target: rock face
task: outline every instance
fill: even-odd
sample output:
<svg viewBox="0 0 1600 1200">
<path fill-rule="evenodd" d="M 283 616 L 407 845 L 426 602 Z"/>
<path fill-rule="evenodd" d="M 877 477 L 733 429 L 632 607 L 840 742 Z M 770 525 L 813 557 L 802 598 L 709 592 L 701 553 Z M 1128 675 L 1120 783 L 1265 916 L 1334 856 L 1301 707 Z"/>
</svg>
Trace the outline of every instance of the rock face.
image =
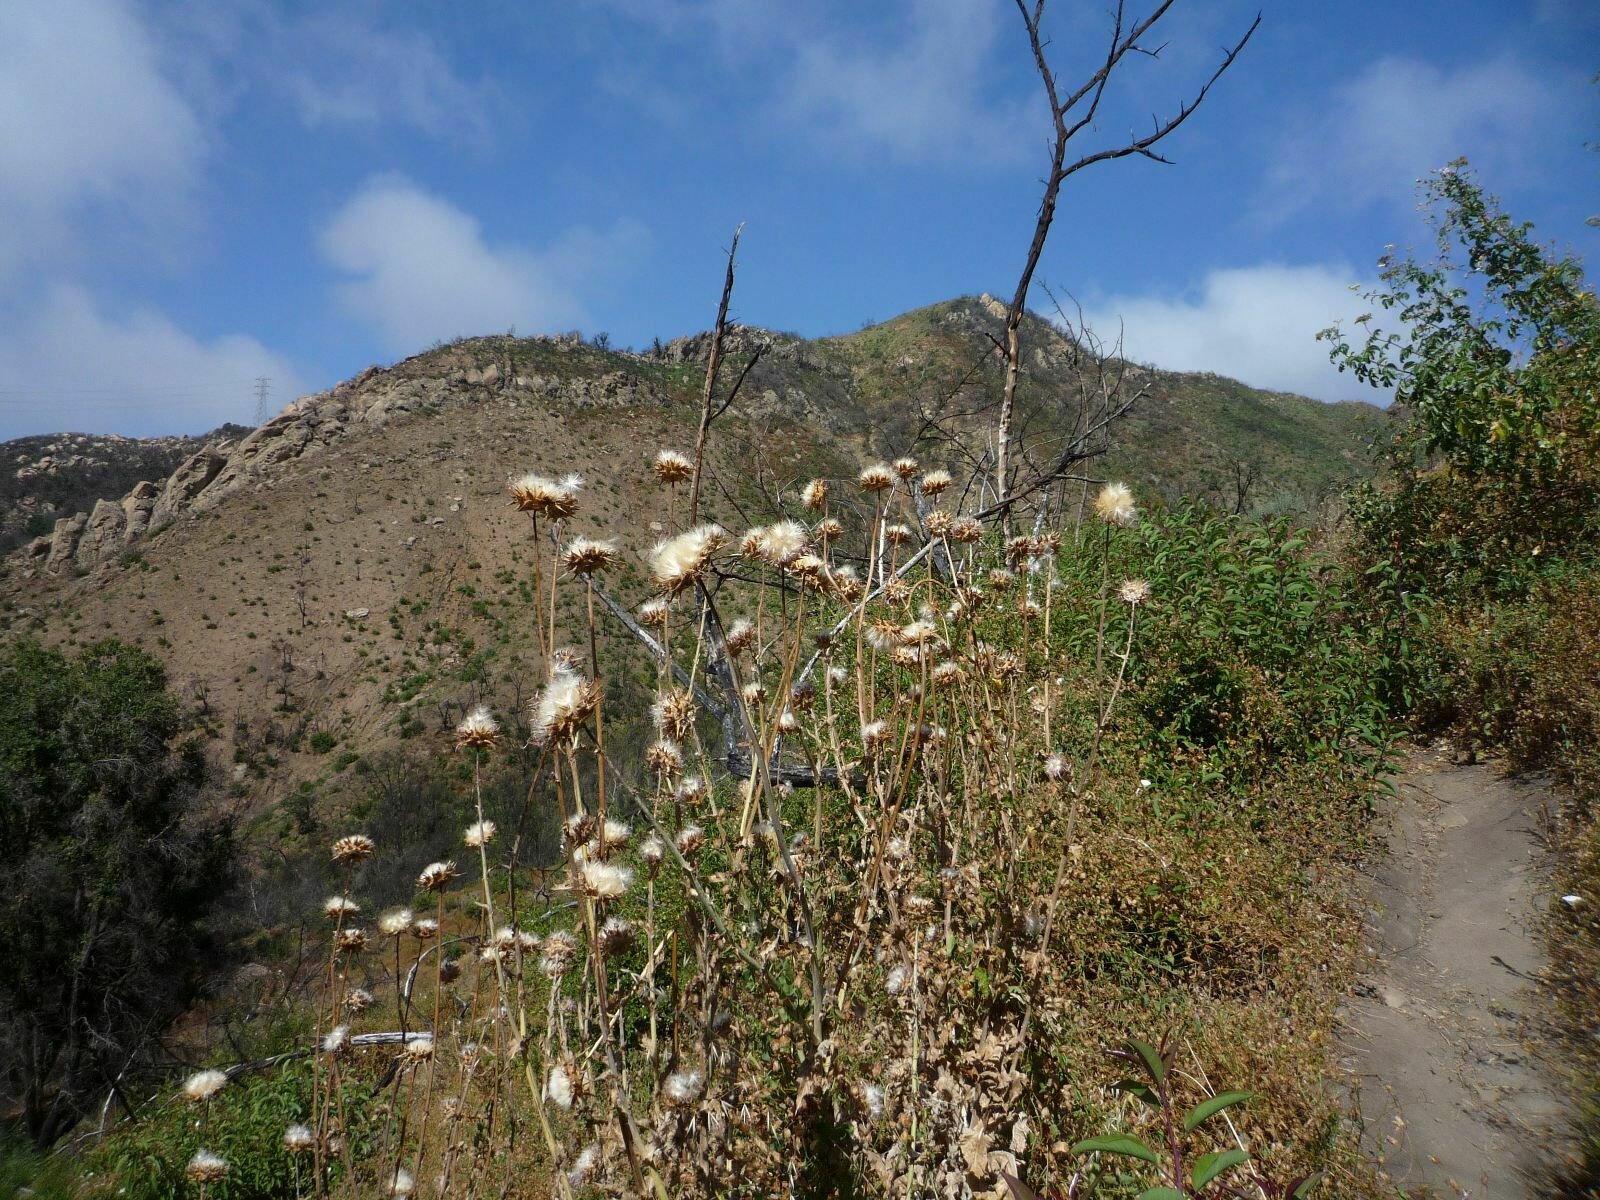
<svg viewBox="0 0 1600 1200">
<path fill-rule="evenodd" d="M 573 407 L 625 407 L 670 404 L 672 398 L 645 373 L 628 369 L 630 354 L 607 355 L 604 370 L 580 359 L 584 343 L 574 334 L 532 340 L 533 347 L 561 356 L 545 373 L 512 373 L 509 339 L 482 339 L 409 359 L 388 368 L 372 367 L 328 391 L 298 399 L 273 418 L 241 438 L 210 443 L 186 458 L 163 483 L 141 482 L 118 502 L 101 500 L 91 513 L 58 520 L 53 535 L 36 540 L 19 553 L 23 565 L 52 575 L 82 570 L 119 557 L 145 536 L 206 511 L 237 490 L 262 486 L 279 465 L 322 451 L 356 428 L 375 428 L 402 417 L 500 398 L 533 400 Z M 710 343 L 704 338 L 685 339 L 679 357 L 693 357 L 688 342 Z M 740 329 L 737 335 L 749 339 L 760 333 Z"/>
</svg>

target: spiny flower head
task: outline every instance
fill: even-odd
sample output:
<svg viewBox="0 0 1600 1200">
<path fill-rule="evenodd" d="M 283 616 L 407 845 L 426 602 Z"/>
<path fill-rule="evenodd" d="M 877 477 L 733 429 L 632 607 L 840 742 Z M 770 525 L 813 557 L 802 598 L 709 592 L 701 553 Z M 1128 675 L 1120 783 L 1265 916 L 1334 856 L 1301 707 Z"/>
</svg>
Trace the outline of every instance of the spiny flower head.
<svg viewBox="0 0 1600 1200">
<path fill-rule="evenodd" d="M 425 867 L 419 875 L 417 885 L 419 891 L 430 892 L 439 892 L 444 890 L 457 875 L 456 863 L 446 860 L 432 863 Z"/>
<path fill-rule="evenodd" d="M 1144 579 L 1131 578 L 1123 581 L 1118 588 L 1118 595 L 1119 599 L 1131 605 L 1137 605 L 1145 601 L 1150 597 L 1152 590 L 1150 584 Z"/>
<path fill-rule="evenodd" d="M 577 493 L 583 484 L 580 477 L 572 475 L 558 482 L 535 473 L 527 473 L 512 482 L 510 488 L 514 504 L 520 511 L 531 512 L 552 521 L 558 521 L 571 517 L 578 510 Z"/>
<path fill-rule="evenodd" d="M 500 732 L 499 727 L 486 705 L 480 704 L 473 707 L 456 727 L 456 743 L 458 747 L 491 747 L 497 742 Z"/>
<path fill-rule="evenodd" d="M 209 1100 L 218 1093 L 227 1082 L 227 1075 L 220 1070 L 208 1069 L 193 1074 L 186 1080 L 183 1090 L 184 1098 L 192 1102 L 201 1102 Z"/>
<path fill-rule="evenodd" d="M 375 999 L 370 991 L 359 987 L 350 989 L 345 998 L 345 1006 L 348 1011 L 354 1014 L 358 1014 L 367 1010 L 374 1004 Z"/>
<path fill-rule="evenodd" d="M 1123 482 L 1110 482 L 1098 494 L 1094 502 L 1095 510 L 1100 519 L 1110 524 L 1124 527 L 1133 525 L 1137 519 L 1137 511 L 1131 491 Z"/>
<path fill-rule="evenodd" d="M 859 486 L 865 491 L 876 494 L 894 487 L 896 476 L 892 467 L 884 463 L 869 465 L 861 471 L 858 477 Z"/>
<path fill-rule="evenodd" d="M 435 1045 L 432 1035 L 424 1033 L 409 1035 L 403 1049 L 403 1056 L 413 1064 L 418 1064 L 430 1061 L 434 1055 Z"/>
<path fill-rule="evenodd" d="M 975 518 L 970 516 L 956 519 L 950 526 L 949 535 L 952 540 L 960 544 L 972 544 L 981 540 L 983 535 L 983 527 L 981 522 Z"/>
<path fill-rule="evenodd" d="M 807 509 L 814 511 L 821 511 L 824 507 L 828 498 L 829 486 L 826 480 L 820 479 L 813 479 L 805 487 L 802 492 L 802 502 Z"/>
<path fill-rule="evenodd" d="M 410 928 L 410 932 L 419 940 L 427 940 L 437 935 L 439 928 L 438 920 L 431 918 L 421 918 L 414 921 Z M 452 867 L 454 864 L 444 864 Z"/>
<path fill-rule="evenodd" d="M 553 666 L 550 680 L 533 707 L 533 739 L 538 744 L 563 746 L 572 741 L 598 704 L 600 698 L 598 686 L 558 660 Z"/>
<path fill-rule="evenodd" d="M 835 517 L 826 517 L 819 521 L 814 528 L 813 533 L 819 541 L 824 542 L 835 540 L 843 534 L 843 523 Z"/>
<path fill-rule="evenodd" d="M 229 1169 L 228 1163 L 219 1155 L 208 1150 L 201 1149 L 196 1151 L 186 1166 L 185 1173 L 190 1180 L 201 1184 L 219 1182 L 225 1178 Z"/>
<path fill-rule="evenodd" d="M 371 858 L 375 851 L 375 844 L 371 838 L 364 835 L 355 834 L 342 837 L 334 842 L 332 848 L 332 860 L 342 865 L 354 865 Z"/>
<path fill-rule="evenodd" d="M 942 469 L 934 469 L 925 473 L 920 482 L 921 491 L 928 496 L 936 496 L 948 489 L 953 482 L 951 474 L 947 471 Z"/>
<path fill-rule="evenodd" d="M 901 546 L 911 542 L 914 536 L 912 530 L 905 524 L 896 522 L 886 526 L 884 530 L 885 541 L 890 545 Z"/>
<path fill-rule="evenodd" d="M 670 449 L 663 449 L 656 455 L 652 469 L 659 480 L 664 483 L 674 484 L 690 479 L 694 472 L 693 464 L 685 455 Z"/>
<path fill-rule="evenodd" d="M 587 577 L 613 564 L 619 556 L 617 544 L 612 540 L 602 540 L 579 536 L 572 539 L 565 548 L 562 557 L 567 570 L 576 575 Z"/>
<path fill-rule="evenodd" d="M 674 595 L 690 586 L 704 574 L 713 556 L 727 541 L 727 532 L 716 524 L 706 523 L 657 544 L 650 553 L 651 575 L 659 590 L 668 595 Z"/>
<path fill-rule="evenodd" d="M 496 824 L 488 819 L 474 823 L 465 830 L 464 839 L 466 845 L 473 848 L 481 848 L 494 838 L 497 830 Z"/>
<path fill-rule="evenodd" d="M 653 876 L 665 856 L 665 845 L 659 837 L 652 835 L 640 845 L 640 856 Z"/>
<path fill-rule="evenodd" d="M 894 472 L 903 479 L 908 479 L 917 473 L 919 469 L 919 464 L 916 459 L 909 456 L 903 456 L 896 459 L 892 465 Z"/>
</svg>

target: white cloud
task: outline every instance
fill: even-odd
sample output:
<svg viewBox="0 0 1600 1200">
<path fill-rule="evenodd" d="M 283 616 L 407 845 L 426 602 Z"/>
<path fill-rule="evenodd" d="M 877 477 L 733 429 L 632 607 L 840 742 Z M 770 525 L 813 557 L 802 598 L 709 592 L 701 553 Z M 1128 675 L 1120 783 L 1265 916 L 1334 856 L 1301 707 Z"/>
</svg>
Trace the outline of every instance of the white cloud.
<svg viewBox="0 0 1600 1200">
<path fill-rule="evenodd" d="M 256 377 L 271 378 L 270 403 L 274 412 L 299 394 L 300 383 L 291 364 L 249 337 L 234 334 L 203 341 L 185 332 L 159 312 L 144 307 L 116 316 L 105 312 L 83 287 L 57 282 L 23 304 L 11 305 L 0 324 L 0 440 L 30 433 L 71 431 L 120 433 L 133 436 L 205 431 L 227 421 L 254 423 Z"/>
<path fill-rule="evenodd" d="M 117 0 L 8 0 L 0 5 L 0 284 L 25 267 L 81 250 L 81 231 L 87 226 L 116 228 L 121 241 L 157 239 L 157 229 L 179 221 L 183 204 L 197 180 L 206 138 L 194 111 L 161 72 L 156 45 L 130 8 Z"/>
<path fill-rule="evenodd" d="M 1349 285 L 1360 281 L 1355 272 L 1339 265 L 1262 265 L 1211 271 L 1194 291 L 1178 296 L 1155 294 L 1109 297 L 1085 306 L 1089 325 L 1108 341 L 1114 338 L 1120 321 L 1125 331 L 1124 351 L 1131 360 L 1151 363 L 1168 370 L 1214 372 L 1259 387 L 1300 393 L 1325 400 L 1358 399 L 1382 403 L 1386 398 L 1331 366 L 1325 344 L 1315 340 L 1315 333 L 1339 320 L 1349 322 L 1369 309 Z"/>
<path fill-rule="evenodd" d="M 1019 149 L 1018 131 L 1022 126 L 1016 106 L 995 106 L 984 95 L 984 84 L 993 76 L 988 68 L 999 30 L 997 6 L 972 4 L 969 0 L 914 0 L 891 41 L 863 46 L 857 38 L 817 35 L 796 45 L 793 73 L 783 83 L 778 107 L 796 125 L 812 129 L 817 137 L 869 151 L 886 150 L 905 157 L 923 159 L 977 153 L 986 158 L 1011 155 Z"/>
<path fill-rule="evenodd" d="M 1025 103 L 995 96 L 995 57 L 1002 32 L 1012 34 L 1011 54 L 1026 54 L 1018 19 L 1006 26 L 1010 5 L 976 4 L 968 0 L 904 0 L 875 10 L 859 9 L 847 24 L 814 3 L 796 2 L 774 21 L 770 7 L 748 0 L 591 0 L 677 40 L 712 46 L 725 65 L 757 79 L 764 128 L 775 122 L 833 150 L 860 155 L 888 155 L 898 160 L 984 162 L 1015 159 L 1037 132 L 1036 120 L 1045 102 L 1028 80 Z M 636 80 L 617 81 L 607 75 L 602 84 L 618 94 L 649 95 Z"/>
<path fill-rule="evenodd" d="M 1339 87 L 1315 115 L 1303 115 L 1293 122 L 1270 173 L 1265 206 L 1270 216 L 1281 217 L 1315 204 L 1331 202 L 1352 208 L 1382 201 L 1411 206 L 1419 177 L 1464 155 L 1502 184 L 1530 176 L 1538 151 L 1537 131 L 1548 126 L 1562 105 L 1560 82 L 1508 58 L 1448 70 L 1416 59 L 1385 57 Z"/>
<path fill-rule="evenodd" d="M 643 228 L 627 221 L 606 232 L 573 230 L 542 250 L 488 243 L 475 219 L 451 203 L 396 175 L 371 179 L 333 217 L 319 235 L 318 246 L 329 263 L 348 277 L 335 288 L 338 300 L 348 313 L 377 331 L 393 353 L 415 353 L 440 338 L 502 332 L 513 325 L 527 333 L 582 325 L 586 316 L 582 295 L 594 281 L 615 272 L 619 263 L 637 255 L 646 239 Z"/>
</svg>

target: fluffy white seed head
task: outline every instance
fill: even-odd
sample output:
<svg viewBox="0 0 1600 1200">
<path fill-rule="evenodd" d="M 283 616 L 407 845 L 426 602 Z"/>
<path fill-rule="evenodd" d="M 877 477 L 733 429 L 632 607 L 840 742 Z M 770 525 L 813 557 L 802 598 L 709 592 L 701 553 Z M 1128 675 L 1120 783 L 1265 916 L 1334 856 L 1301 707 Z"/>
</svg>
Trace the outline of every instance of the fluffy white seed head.
<svg viewBox="0 0 1600 1200">
<path fill-rule="evenodd" d="M 1094 502 L 1095 510 L 1100 519 L 1110 524 L 1124 527 L 1133 525 L 1137 519 L 1137 511 L 1131 490 L 1123 482 L 1113 482 L 1107 484 L 1098 494 Z"/>
<path fill-rule="evenodd" d="M 473 707 L 456 727 L 456 744 L 461 747 L 489 747 L 494 745 L 499 738 L 500 728 L 486 705 L 479 704 Z"/>
<path fill-rule="evenodd" d="M 208 1101 L 220 1091 L 227 1082 L 227 1077 L 221 1070 L 209 1069 L 197 1072 L 188 1077 L 184 1085 L 183 1092 L 185 1099 L 194 1102 Z"/>
<path fill-rule="evenodd" d="M 691 585 L 704 574 L 714 554 L 726 544 L 728 535 L 722 527 L 708 522 L 657 544 L 649 554 L 652 579 L 660 591 L 673 596 Z"/>
</svg>

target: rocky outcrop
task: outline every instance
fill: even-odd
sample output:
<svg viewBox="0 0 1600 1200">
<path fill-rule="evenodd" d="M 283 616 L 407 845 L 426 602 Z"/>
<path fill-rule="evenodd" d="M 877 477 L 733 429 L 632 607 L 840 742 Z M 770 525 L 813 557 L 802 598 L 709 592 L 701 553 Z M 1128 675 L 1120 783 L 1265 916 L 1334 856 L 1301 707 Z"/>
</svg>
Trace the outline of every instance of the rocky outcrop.
<svg viewBox="0 0 1600 1200">
<path fill-rule="evenodd" d="M 88 514 L 79 513 L 71 517 L 60 518 L 56 522 L 51 537 L 44 568 L 48 573 L 59 574 L 75 566 L 75 557 L 78 546 L 89 520 Z"/>
</svg>

